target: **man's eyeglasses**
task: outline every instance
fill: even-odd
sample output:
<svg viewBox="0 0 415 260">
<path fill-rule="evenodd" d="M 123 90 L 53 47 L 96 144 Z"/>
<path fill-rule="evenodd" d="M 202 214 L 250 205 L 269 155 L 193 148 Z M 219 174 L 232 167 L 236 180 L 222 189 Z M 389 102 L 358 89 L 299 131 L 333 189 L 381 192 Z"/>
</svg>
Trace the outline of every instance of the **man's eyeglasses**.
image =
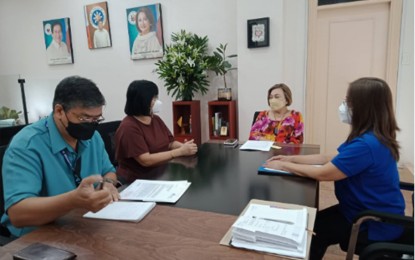
<svg viewBox="0 0 415 260">
<path fill-rule="evenodd" d="M 78 116 L 78 120 L 83 123 L 98 123 L 98 124 L 104 121 L 106 119 L 102 116 L 96 117 Z"/>
</svg>

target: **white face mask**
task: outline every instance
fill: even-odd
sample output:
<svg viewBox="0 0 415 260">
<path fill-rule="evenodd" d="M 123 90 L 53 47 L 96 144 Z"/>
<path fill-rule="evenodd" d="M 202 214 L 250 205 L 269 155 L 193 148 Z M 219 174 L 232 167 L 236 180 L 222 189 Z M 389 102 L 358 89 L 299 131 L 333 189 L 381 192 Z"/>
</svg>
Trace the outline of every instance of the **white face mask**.
<svg viewBox="0 0 415 260">
<path fill-rule="evenodd" d="M 160 113 L 162 109 L 162 103 L 161 101 L 157 99 L 154 104 L 152 110 L 153 113 Z"/>
<path fill-rule="evenodd" d="M 342 102 L 338 109 L 338 113 L 339 115 L 340 121 L 344 123 L 351 124 L 351 112 L 346 103 L 347 102 Z"/>
</svg>

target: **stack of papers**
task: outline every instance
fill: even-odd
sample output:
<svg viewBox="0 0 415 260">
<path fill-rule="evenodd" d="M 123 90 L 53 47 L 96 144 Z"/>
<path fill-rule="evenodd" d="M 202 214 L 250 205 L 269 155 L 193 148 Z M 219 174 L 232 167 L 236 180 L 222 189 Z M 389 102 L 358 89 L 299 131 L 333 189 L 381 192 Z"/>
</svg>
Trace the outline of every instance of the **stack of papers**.
<svg viewBox="0 0 415 260">
<path fill-rule="evenodd" d="M 240 148 L 240 150 L 247 150 L 266 151 L 270 151 L 270 150 L 274 143 L 273 141 L 259 141 L 247 140 Z"/>
<path fill-rule="evenodd" d="M 154 202 L 132 202 L 119 201 L 111 203 L 99 211 L 95 213 L 89 212 L 84 215 L 85 218 L 93 218 L 111 220 L 115 220 L 137 222 L 141 221 L 155 206 L 157 204 Z"/>
<path fill-rule="evenodd" d="M 144 180 L 136 180 L 120 193 L 121 200 L 131 200 L 150 201 L 157 202 L 176 203 L 178 200 L 184 193 L 187 190 L 191 183 L 185 180 L 181 181 L 166 181 Z"/>
<path fill-rule="evenodd" d="M 274 206 L 257 204 L 250 204 L 245 213 L 239 217 L 232 227 L 232 246 L 293 257 L 306 258 L 307 248 L 307 208 L 295 209 L 288 209 L 278 208 Z"/>
</svg>

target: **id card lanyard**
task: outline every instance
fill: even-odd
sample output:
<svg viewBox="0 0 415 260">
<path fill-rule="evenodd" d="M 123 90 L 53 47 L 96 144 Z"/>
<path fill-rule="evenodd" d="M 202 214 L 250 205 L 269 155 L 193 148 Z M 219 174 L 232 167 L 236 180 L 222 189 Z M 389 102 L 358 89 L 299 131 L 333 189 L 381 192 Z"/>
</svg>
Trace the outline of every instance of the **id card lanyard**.
<svg viewBox="0 0 415 260">
<path fill-rule="evenodd" d="M 68 157 L 66 148 L 60 152 L 63 156 L 66 163 L 71 170 L 73 174 L 75 183 L 77 187 L 81 183 L 82 179 L 80 175 L 81 163 L 81 157 L 79 157 L 75 163 L 75 166 L 73 165 Z M 45 127 L 48 128 L 48 124 L 46 119 L 45 122 Z"/>
<path fill-rule="evenodd" d="M 64 158 L 66 163 L 72 171 L 74 178 L 76 186 L 80 186 L 78 185 L 80 184 L 82 179 L 80 175 L 81 163 L 81 157 L 80 157 L 76 160 L 75 165 L 73 165 L 68 157 L 67 150 L 62 150 L 61 153 L 62 154 Z"/>
</svg>

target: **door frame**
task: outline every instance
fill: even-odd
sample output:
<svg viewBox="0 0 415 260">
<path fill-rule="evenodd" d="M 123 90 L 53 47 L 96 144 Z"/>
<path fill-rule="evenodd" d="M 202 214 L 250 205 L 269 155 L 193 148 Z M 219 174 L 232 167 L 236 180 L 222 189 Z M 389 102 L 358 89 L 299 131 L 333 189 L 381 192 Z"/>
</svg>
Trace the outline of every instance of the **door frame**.
<svg viewBox="0 0 415 260">
<path fill-rule="evenodd" d="M 387 49 L 388 49 L 386 64 L 386 74 L 385 79 L 391 88 L 393 99 L 395 109 L 396 107 L 396 94 L 398 75 L 400 42 L 402 11 L 402 0 L 366 0 L 328 5 L 318 6 L 318 0 L 308 0 L 308 24 L 307 47 L 307 58 L 306 81 L 306 99 L 305 101 L 306 115 L 310 115 L 314 113 L 313 109 L 314 105 L 314 96 L 307 93 L 313 93 L 316 88 L 315 82 L 315 78 L 317 67 L 316 60 L 316 50 L 318 42 L 317 35 L 317 16 L 319 10 L 323 10 L 340 8 L 354 6 L 359 6 L 383 3 L 389 3 L 390 7 L 389 32 Z M 317 126 L 310 120 L 306 120 L 310 116 L 306 116 L 305 121 L 305 129 L 307 129 L 307 133 L 305 136 L 305 143 L 312 143 L 315 138 Z"/>
</svg>

